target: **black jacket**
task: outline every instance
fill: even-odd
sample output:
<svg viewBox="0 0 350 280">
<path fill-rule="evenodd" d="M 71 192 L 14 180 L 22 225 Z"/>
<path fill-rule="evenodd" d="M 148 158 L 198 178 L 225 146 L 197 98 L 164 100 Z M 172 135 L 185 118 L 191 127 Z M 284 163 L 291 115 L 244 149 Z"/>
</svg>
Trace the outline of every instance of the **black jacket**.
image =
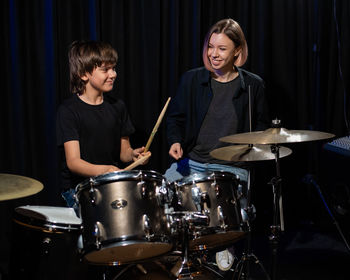
<svg viewBox="0 0 350 280">
<path fill-rule="evenodd" d="M 172 100 L 169 105 L 167 120 L 167 139 L 170 146 L 176 142 L 180 143 L 184 151 L 184 157 L 188 154 L 196 144 L 196 140 L 201 126 L 207 112 L 213 96 L 210 84 L 211 77 L 209 71 L 203 67 L 187 71 L 182 77 L 176 95 Z M 236 110 L 238 118 L 238 124 L 237 133 L 249 132 L 250 128 L 249 113 L 249 98 L 248 89 L 250 85 L 252 111 L 252 131 L 258 131 L 267 129 L 270 122 L 268 114 L 268 108 L 265 96 L 265 89 L 263 80 L 258 76 L 240 68 L 237 68 L 241 84 L 241 88 L 234 97 L 232 101 Z"/>
</svg>

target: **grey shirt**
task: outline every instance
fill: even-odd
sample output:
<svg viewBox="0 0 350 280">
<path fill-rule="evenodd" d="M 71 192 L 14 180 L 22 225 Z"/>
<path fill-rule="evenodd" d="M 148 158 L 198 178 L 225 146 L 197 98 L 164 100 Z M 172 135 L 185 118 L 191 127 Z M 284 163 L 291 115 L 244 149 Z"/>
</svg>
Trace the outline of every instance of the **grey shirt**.
<svg viewBox="0 0 350 280">
<path fill-rule="evenodd" d="M 215 149 L 229 145 L 226 143 L 220 142 L 219 138 L 237 133 L 237 122 L 238 124 L 237 114 L 232 101 L 235 94 L 240 88 L 240 80 L 238 77 L 229 82 L 219 82 L 211 78 L 211 88 L 213 93 L 213 97 L 208 110 L 201 127 L 199 133 L 195 146 L 189 154 L 190 158 L 196 161 L 204 163 L 216 163 L 223 164 L 228 162 L 212 158 L 209 153 Z"/>
</svg>

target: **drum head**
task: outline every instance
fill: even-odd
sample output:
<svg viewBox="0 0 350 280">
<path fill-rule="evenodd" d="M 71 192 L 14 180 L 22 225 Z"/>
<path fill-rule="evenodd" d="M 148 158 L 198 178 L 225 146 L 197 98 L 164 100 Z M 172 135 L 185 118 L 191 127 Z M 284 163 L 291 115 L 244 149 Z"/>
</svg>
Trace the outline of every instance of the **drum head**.
<svg viewBox="0 0 350 280">
<path fill-rule="evenodd" d="M 211 171 L 213 172 L 209 172 L 195 173 L 185 177 L 178 181 L 176 181 L 176 185 L 179 186 L 187 185 L 189 184 L 202 182 L 209 181 L 213 181 L 214 179 L 221 180 L 233 180 L 233 181 L 237 180 L 235 175 L 233 173 L 222 171 Z"/>
<path fill-rule="evenodd" d="M 76 214 L 73 208 L 62 207 L 46 206 L 36 206 L 28 205 L 26 206 L 20 206 L 15 209 L 14 221 L 19 224 L 35 229 L 51 232 L 58 232 L 76 230 L 80 231 L 81 227 L 81 220 Z"/>
<path fill-rule="evenodd" d="M 90 178 L 77 185 L 76 189 L 78 198 L 79 196 L 79 192 L 87 187 L 93 186 L 97 186 L 110 183 L 121 181 L 137 181 L 141 180 L 146 181 L 151 181 L 149 180 L 161 182 L 166 179 L 159 173 L 155 171 L 135 170 L 131 170 L 129 171 L 118 171 L 107 173 Z"/>
</svg>

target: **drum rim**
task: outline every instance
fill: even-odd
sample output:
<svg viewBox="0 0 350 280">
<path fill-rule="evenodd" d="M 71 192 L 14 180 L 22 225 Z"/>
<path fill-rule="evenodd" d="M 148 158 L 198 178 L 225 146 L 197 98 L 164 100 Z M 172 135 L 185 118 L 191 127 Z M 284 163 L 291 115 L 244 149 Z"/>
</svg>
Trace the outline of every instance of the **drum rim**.
<svg viewBox="0 0 350 280">
<path fill-rule="evenodd" d="M 24 205 L 15 208 L 13 221 L 20 225 L 46 232 L 63 232 L 77 230 L 81 230 L 82 226 L 82 221 L 76 216 L 76 221 L 70 220 L 66 222 L 58 221 L 53 221 L 49 219 L 53 217 L 51 217 L 43 211 L 38 211 L 40 210 L 49 209 L 53 210 L 58 209 L 67 209 L 70 213 L 70 214 L 74 213 L 76 215 L 73 208 L 63 207 L 50 206 L 36 205 Z M 32 213 L 34 215 L 29 215 Z"/>
<path fill-rule="evenodd" d="M 181 187 L 182 186 L 188 185 L 190 183 L 197 183 L 214 180 L 212 179 L 218 179 L 227 178 L 236 180 L 236 176 L 234 173 L 226 171 L 221 171 L 217 170 L 219 171 L 213 171 L 197 172 L 189 175 L 175 182 L 176 185 Z"/>
<path fill-rule="evenodd" d="M 76 187 L 76 192 L 91 186 L 91 183 L 93 186 L 97 186 L 120 181 L 130 181 L 143 179 L 147 180 L 154 179 L 161 181 L 166 180 L 164 176 L 160 173 L 156 171 L 152 170 L 130 170 L 126 171 L 117 171 L 106 173 L 86 179 L 80 183 Z"/>
<path fill-rule="evenodd" d="M 62 233 L 67 232 L 76 231 L 80 232 L 82 229 L 82 225 L 74 224 L 53 223 L 48 221 L 45 221 L 37 219 L 34 221 L 41 221 L 44 223 L 40 223 L 21 221 L 20 219 L 14 218 L 14 222 L 22 226 L 23 226 L 37 230 L 48 233 Z M 32 221 L 33 219 L 34 218 L 30 219 L 29 216 L 27 220 Z"/>
</svg>

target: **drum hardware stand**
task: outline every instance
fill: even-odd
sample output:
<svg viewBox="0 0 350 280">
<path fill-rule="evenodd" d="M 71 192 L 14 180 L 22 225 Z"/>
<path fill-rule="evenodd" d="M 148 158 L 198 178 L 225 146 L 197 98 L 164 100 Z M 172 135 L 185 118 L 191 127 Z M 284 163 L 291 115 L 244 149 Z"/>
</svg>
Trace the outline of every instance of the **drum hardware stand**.
<svg viewBox="0 0 350 280">
<path fill-rule="evenodd" d="M 247 228 L 247 232 L 246 245 L 245 250 L 241 258 L 235 267 L 232 279 L 236 279 L 236 274 L 238 273 L 237 279 L 249 279 L 250 269 L 249 262 L 253 260 L 255 264 L 258 264 L 265 275 L 267 280 L 270 280 L 270 277 L 262 263 L 259 260 L 256 255 L 252 252 L 251 245 L 251 228 L 250 221 L 254 219 L 255 215 L 255 207 L 250 203 L 251 193 L 250 187 L 251 183 L 251 171 L 250 169 L 248 174 L 247 189 L 247 205 L 244 210 L 246 211 L 247 215 L 247 220 L 245 221 Z"/>
<path fill-rule="evenodd" d="M 182 259 L 178 261 L 175 265 L 171 270 L 171 274 L 175 276 L 177 280 L 178 279 L 182 279 L 187 280 L 191 279 L 200 273 L 199 271 L 193 268 L 193 264 L 189 259 L 189 224 L 185 217 L 181 217 L 180 221 L 179 221 L 182 226 L 182 230 L 180 231 L 182 236 Z"/>
<path fill-rule="evenodd" d="M 271 146 L 271 152 L 275 155 L 276 171 L 276 176 L 272 178 L 268 184 L 272 185 L 273 193 L 273 225 L 270 226 L 271 233 L 269 237 L 272 253 L 272 263 L 271 270 L 272 280 L 276 280 L 277 274 L 277 256 L 279 244 L 280 233 L 284 231 L 284 220 L 283 216 L 282 195 L 282 184 L 281 186 L 282 179 L 280 175 L 279 152 L 279 146 L 275 144 Z"/>
<path fill-rule="evenodd" d="M 117 279 L 121 276 L 130 268 L 136 265 L 134 264 L 130 264 L 128 265 L 120 271 L 117 275 L 112 278 L 112 280 L 116 280 Z M 103 276 L 103 280 L 105 280 L 105 273 Z M 139 268 L 140 270 L 142 269 L 140 268 Z"/>
<path fill-rule="evenodd" d="M 183 214 L 185 215 L 176 221 L 180 224 L 182 228 L 180 232 L 182 239 L 182 259 L 175 264 L 171 270 L 171 274 L 176 277 L 177 280 L 181 279 L 186 280 L 191 280 L 201 276 L 201 271 L 197 269 L 198 265 L 194 265 L 192 261 L 189 257 L 189 231 L 190 225 L 194 225 L 197 223 L 202 224 L 204 219 L 209 224 L 208 218 L 204 218 L 202 214 L 198 213 L 198 216 L 193 219 L 192 214 L 197 215 L 193 213 L 189 213 L 190 217 L 187 217 L 188 214 Z M 208 266 L 204 264 L 199 261 L 199 266 L 202 266 L 211 272 L 222 278 L 223 276 Z M 195 220 L 197 217 L 198 221 Z"/>
</svg>

